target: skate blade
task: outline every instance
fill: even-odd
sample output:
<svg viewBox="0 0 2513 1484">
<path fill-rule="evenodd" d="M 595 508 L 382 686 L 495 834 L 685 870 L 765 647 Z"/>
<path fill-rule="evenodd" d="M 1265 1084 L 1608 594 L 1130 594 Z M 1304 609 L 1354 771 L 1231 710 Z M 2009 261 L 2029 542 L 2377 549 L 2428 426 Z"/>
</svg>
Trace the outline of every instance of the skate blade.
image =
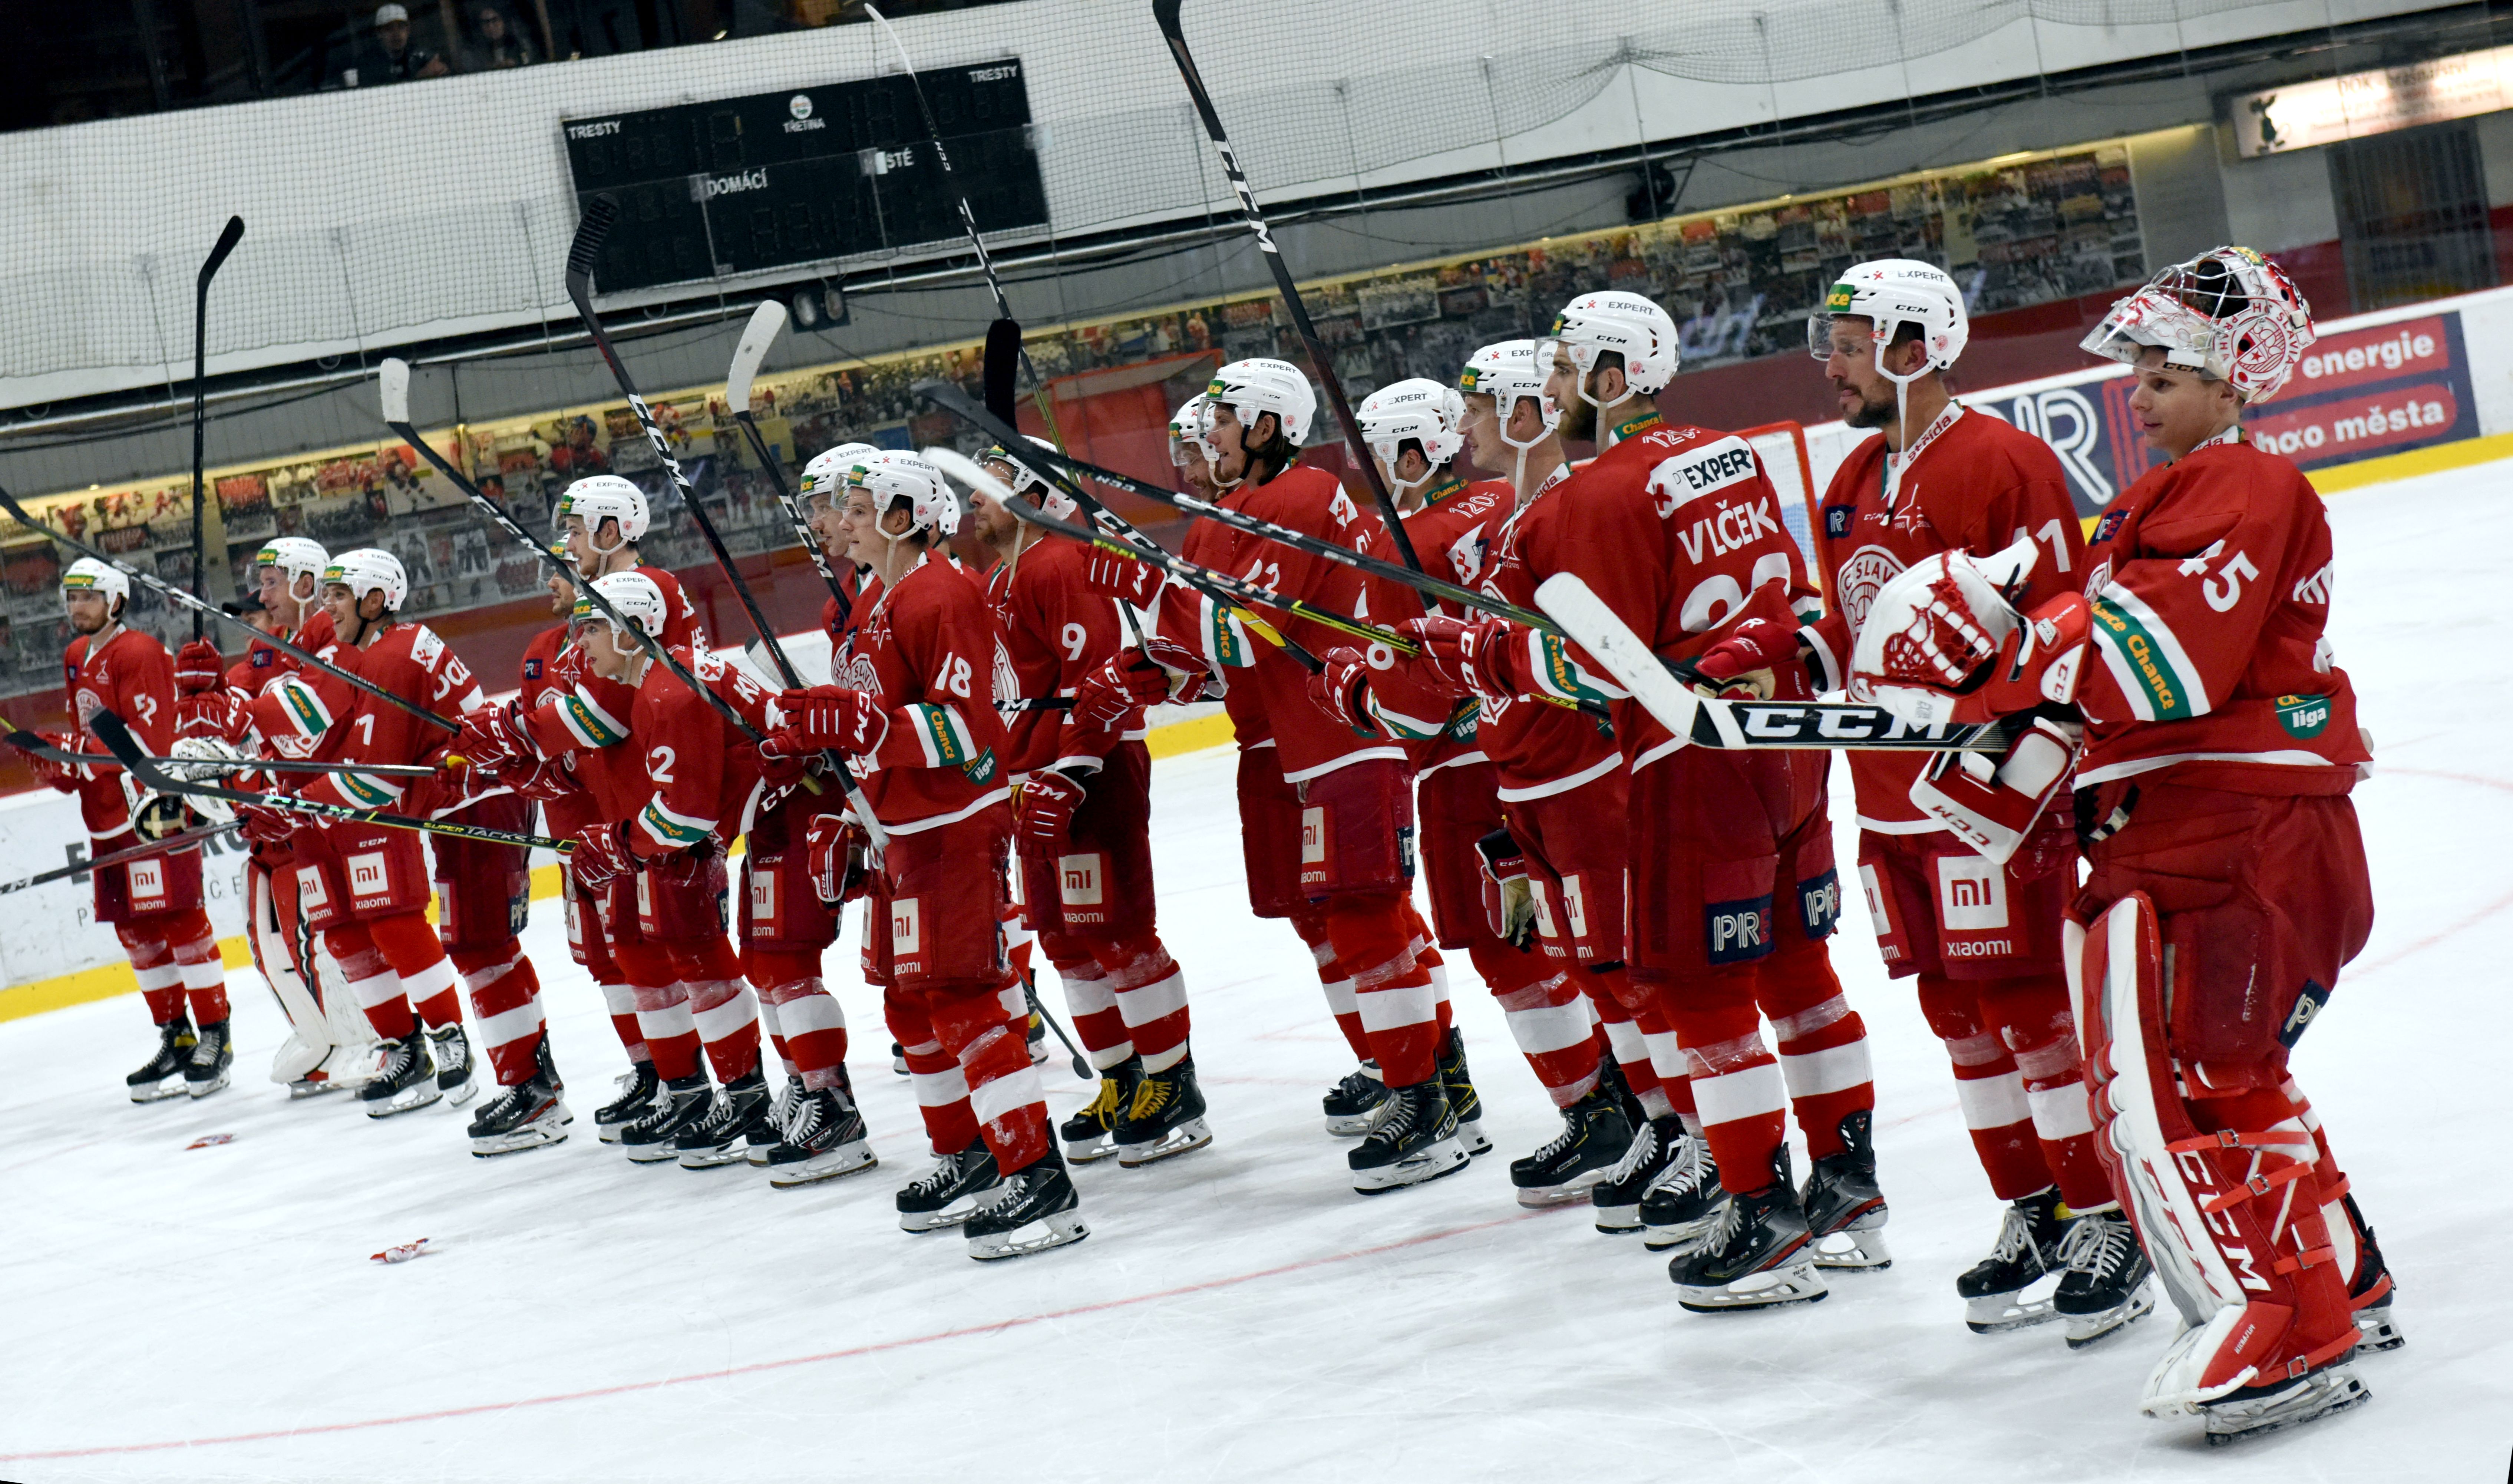
<svg viewBox="0 0 2513 1484">
<path fill-rule="evenodd" d="M 1120 1167 L 1130 1169 L 1138 1168 L 1204 1147 L 1212 1143 L 1212 1136 L 1204 1119 L 1194 1118 L 1171 1131 L 1160 1140 L 1145 1143 L 1119 1146 L 1118 1155 Z"/>
<path fill-rule="evenodd" d="M 2153 1284 L 2150 1280 L 2141 1285 L 2122 1305 L 2094 1314 L 2066 1316 L 2066 1344 L 2072 1350 L 2082 1350 L 2100 1344 L 2152 1311 L 2155 1306 Z"/>
<path fill-rule="evenodd" d="M 2354 1318 L 2361 1336 L 2357 1349 L 2358 1353 L 2379 1353 L 2398 1349 L 2405 1345 L 2405 1336 L 2391 1319 L 2389 1304 L 2358 1310 Z"/>
<path fill-rule="evenodd" d="M 1722 1201 L 1701 1218 L 1693 1222 L 1644 1226 L 1645 1246 L 1652 1252 L 1669 1252 L 1676 1257 L 1688 1256 L 1697 1250 L 1703 1238 L 1717 1223 L 1726 1202 Z"/>
<path fill-rule="evenodd" d="M 1009 1232 L 973 1234 L 967 1238 L 969 1255 L 974 1260 L 984 1262 L 1023 1257 L 1084 1240 L 1089 1234 L 1089 1229 L 1076 1211 L 1067 1211 L 1047 1216 Z"/>
<path fill-rule="evenodd" d="M 472 1101 L 478 1094 L 480 1085 L 476 1078 L 469 1078 L 450 1089 L 440 1089 L 452 1107 L 460 1107 Z"/>
<path fill-rule="evenodd" d="M 647 1165 L 671 1164 L 678 1158 L 680 1152 L 675 1145 L 669 1143 L 656 1144 L 627 1144 L 624 1140 L 620 1142 L 628 1159 L 632 1162 Z"/>
<path fill-rule="evenodd" d="M 1340 1138 L 1358 1138 L 1366 1135 L 1376 1122 L 1376 1111 L 1375 1107 L 1369 1111 L 1360 1114 L 1330 1117 L 1325 1120 L 1326 1131 L 1333 1136 Z"/>
<path fill-rule="evenodd" d="M 783 1166 L 772 1166 L 769 1182 L 774 1188 L 794 1188 L 866 1171 L 877 1167 L 878 1160 L 864 1141 L 856 1141 L 825 1151 L 810 1160 Z"/>
<path fill-rule="evenodd" d="M 1825 1300 L 1830 1291 L 1812 1262 L 1799 1262 L 1743 1277 L 1724 1285 L 1704 1286 L 1679 1285 L 1679 1305 L 1687 1310 L 1700 1314 L 1770 1308 Z"/>
<path fill-rule="evenodd" d="M 1118 1154 L 1118 1148 L 1111 1134 L 1103 1133 L 1084 1142 L 1060 1141 L 1066 1162 L 1073 1164 L 1088 1164 Z"/>
<path fill-rule="evenodd" d="M 2049 1296 L 2034 1300 L 2020 1298 L 2025 1289 L 2007 1294 L 1989 1295 L 1967 1301 L 1966 1325 L 1973 1333 L 1984 1335 L 2006 1333 L 2037 1326 L 2058 1317 L 2053 1297 Z"/>
<path fill-rule="evenodd" d="M 2307 1378 L 2290 1392 L 2256 1402 L 2203 1406 L 2209 1446 L 2217 1447 L 2297 1426 L 2359 1406 L 2373 1398 L 2369 1388 L 2345 1367 Z"/>
<path fill-rule="evenodd" d="M 346 1090 L 346 1086 L 339 1082 L 328 1080 L 317 1082 L 299 1080 L 287 1084 L 290 1102 L 303 1101 Z"/>
<path fill-rule="evenodd" d="M 187 1096 L 186 1084 L 177 1075 L 156 1084 L 144 1084 L 130 1088 L 130 1100 L 135 1103 L 148 1103 Z"/>
<path fill-rule="evenodd" d="M 200 1099 L 208 1097 L 229 1086 L 229 1076 L 222 1071 L 214 1078 L 198 1082 L 187 1081 L 184 1090 L 191 1099 Z"/>
<path fill-rule="evenodd" d="M 434 1105 L 443 1095 L 431 1082 L 419 1085 L 392 1098 L 365 1103 L 367 1116 L 374 1119 L 387 1118 Z"/>
<path fill-rule="evenodd" d="M 622 1124 L 597 1124 L 598 1143 L 615 1144 L 620 1142 L 621 1130 L 626 1126 Z"/>
<path fill-rule="evenodd" d="M 1614 1236 L 1624 1236 L 1643 1232 L 1644 1226 L 1639 1216 L 1639 1205 L 1635 1202 L 1627 1205 L 1600 1205 L 1595 1207 L 1594 1227 L 1599 1233 Z"/>
<path fill-rule="evenodd" d="M 1490 1138 L 1482 1131 L 1479 1118 L 1471 1120 L 1461 1120 L 1458 1125 L 1457 1138 L 1469 1156 L 1479 1156 L 1491 1151 L 1494 1145 Z"/>
<path fill-rule="evenodd" d="M 1454 1138 L 1441 1142 L 1403 1161 L 1374 1170 L 1353 1172 L 1355 1191 L 1367 1195 L 1376 1195 L 1444 1178 L 1467 1167 L 1471 1158 Z"/>
<path fill-rule="evenodd" d="M 902 1230 L 918 1234 L 963 1225 L 979 1212 L 985 1203 L 976 1195 L 971 1194 L 938 1211 L 924 1213 L 899 1213 L 899 1220 Z M 1000 1192 L 1003 1187 L 999 1186 L 989 1195 Z"/>
<path fill-rule="evenodd" d="M 1827 1271 L 1880 1271 L 1891 1266 L 1893 1260 L 1880 1231 L 1850 1229 L 1829 1233 L 1816 1239 L 1813 1259 L 1815 1265 Z"/>
<path fill-rule="evenodd" d="M 723 1168 L 747 1162 L 739 1145 L 676 1150 L 678 1166 L 684 1169 L 698 1170 Z"/>
<path fill-rule="evenodd" d="M 1568 1181 L 1556 1184 L 1517 1187 L 1516 1203 L 1532 1209 L 1545 1209 L 1589 1201 L 1596 1186 L 1605 1183 L 1611 1171 L 1606 1168 L 1586 1172 Z"/>
<path fill-rule="evenodd" d="M 573 1120 L 563 1116 L 554 1122 L 540 1120 L 506 1135 L 473 1138 L 471 1151 L 475 1157 L 490 1158 L 564 1143 L 569 1137 L 567 1125 Z"/>
</svg>

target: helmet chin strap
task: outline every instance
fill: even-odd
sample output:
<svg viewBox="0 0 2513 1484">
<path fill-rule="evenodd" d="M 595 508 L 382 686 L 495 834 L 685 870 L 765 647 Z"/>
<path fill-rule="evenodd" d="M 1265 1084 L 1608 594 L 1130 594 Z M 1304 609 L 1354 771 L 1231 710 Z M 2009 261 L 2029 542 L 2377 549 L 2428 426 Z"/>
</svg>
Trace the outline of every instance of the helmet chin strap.
<svg viewBox="0 0 2513 1484">
<path fill-rule="evenodd" d="M 1512 481 L 1513 490 L 1522 507 L 1527 498 L 1524 482 L 1528 459 L 1534 447 L 1555 432 L 1552 426 L 1544 426 L 1536 437 L 1523 441 L 1511 437 L 1506 429 L 1518 404 L 1527 399 L 1522 396 L 1512 396 L 1506 408 L 1498 408 L 1497 425 L 1502 439 L 1516 451 Z"/>
<path fill-rule="evenodd" d="M 1879 374 L 1895 384 L 1896 425 L 1906 451 L 1913 433 L 1907 422 L 1909 385 L 1931 369 L 1924 358 L 1921 368 L 1907 375 L 1896 375 L 1886 366 L 1885 358 L 1893 336 L 1901 322 L 1897 319 L 1882 327 L 1874 336 L 1874 365 Z M 1896 500 L 1905 456 L 1895 456 L 1889 451 L 1884 500 L 1887 509 L 1891 511 Z"/>
</svg>

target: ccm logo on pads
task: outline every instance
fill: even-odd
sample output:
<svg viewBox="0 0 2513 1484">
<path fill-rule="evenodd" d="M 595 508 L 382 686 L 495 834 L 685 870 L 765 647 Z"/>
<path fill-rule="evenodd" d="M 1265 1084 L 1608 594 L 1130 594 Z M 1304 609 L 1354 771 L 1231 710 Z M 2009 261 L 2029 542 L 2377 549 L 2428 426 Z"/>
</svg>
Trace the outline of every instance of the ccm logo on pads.
<svg viewBox="0 0 2513 1484">
<path fill-rule="evenodd" d="M 1953 931 L 2002 930 L 2010 925 L 2004 868 L 1979 856 L 1946 856 L 1936 859 L 1942 926 Z"/>
</svg>

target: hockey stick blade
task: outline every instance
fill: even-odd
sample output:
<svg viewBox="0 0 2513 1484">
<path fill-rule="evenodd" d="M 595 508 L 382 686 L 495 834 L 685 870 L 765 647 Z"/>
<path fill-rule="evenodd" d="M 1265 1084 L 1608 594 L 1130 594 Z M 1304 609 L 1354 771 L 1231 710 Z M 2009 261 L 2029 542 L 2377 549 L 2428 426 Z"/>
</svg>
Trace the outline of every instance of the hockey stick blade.
<svg viewBox="0 0 2513 1484">
<path fill-rule="evenodd" d="M 749 415 L 753 383 L 766 354 L 786 322 L 787 310 L 781 301 L 764 300 L 754 310 L 739 340 L 729 371 L 726 395 L 727 407 L 737 418 Z"/>
<path fill-rule="evenodd" d="M 983 403 L 990 413 L 1007 424 L 1017 424 L 1017 376 L 1021 350 L 1021 333 L 1019 325 L 1010 318 L 999 318 L 990 324 L 986 335 L 981 364 L 983 369 Z"/>
<path fill-rule="evenodd" d="M 205 293 L 209 283 L 238 244 L 245 231 L 245 224 L 240 216 L 231 215 L 198 273 L 197 288 Z"/>
<path fill-rule="evenodd" d="M 1537 586 L 1536 600 L 1570 637 L 1585 649 L 1627 693 L 1676 738 L 1695 745 L 1727 749 L 2005 751 L 2006 740 L 1998 725 L 1915 728 L 1878 706 L 1855 702 L 1746 702 L 1701 696 L 1668 670 L 1664 662 L 1576 574 L 1558 573 Z"/>
<path fill-rule="evenodd" d="M 573 298 L 581 282 L 588 296 L 591 276 L 602 247 L 617 221 L 619 208 L 617 198 L 608 193 L 597 193 L 587 201 L 571 243 L 566 271 L 569 289 Z"/>
</svg>

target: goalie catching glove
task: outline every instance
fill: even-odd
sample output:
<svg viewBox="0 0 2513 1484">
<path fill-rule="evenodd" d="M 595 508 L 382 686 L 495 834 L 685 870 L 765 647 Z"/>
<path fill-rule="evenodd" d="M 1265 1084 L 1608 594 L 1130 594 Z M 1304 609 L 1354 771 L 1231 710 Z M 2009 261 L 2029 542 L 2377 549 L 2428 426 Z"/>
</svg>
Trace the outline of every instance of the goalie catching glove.
<svg viewBox="0 0 2513 1484">
<path fill-rule="evenodd" d="M 2018 613 L 2012 600 L 2033 570 L 2037 547 L 2028 537 L 1984 559 L 1957 549 L 1931 555 L 1893 578 L 1878 590 L 1854 649 L 1849 689 L 1852 699 L 1875 703 L 1915 726 L 1975 724 L 2050 704 L 2073 703 L 2091 633 L 2090 606 L 2082 593 L 2062 593 L 2029 616 Z"/>
</svg>

